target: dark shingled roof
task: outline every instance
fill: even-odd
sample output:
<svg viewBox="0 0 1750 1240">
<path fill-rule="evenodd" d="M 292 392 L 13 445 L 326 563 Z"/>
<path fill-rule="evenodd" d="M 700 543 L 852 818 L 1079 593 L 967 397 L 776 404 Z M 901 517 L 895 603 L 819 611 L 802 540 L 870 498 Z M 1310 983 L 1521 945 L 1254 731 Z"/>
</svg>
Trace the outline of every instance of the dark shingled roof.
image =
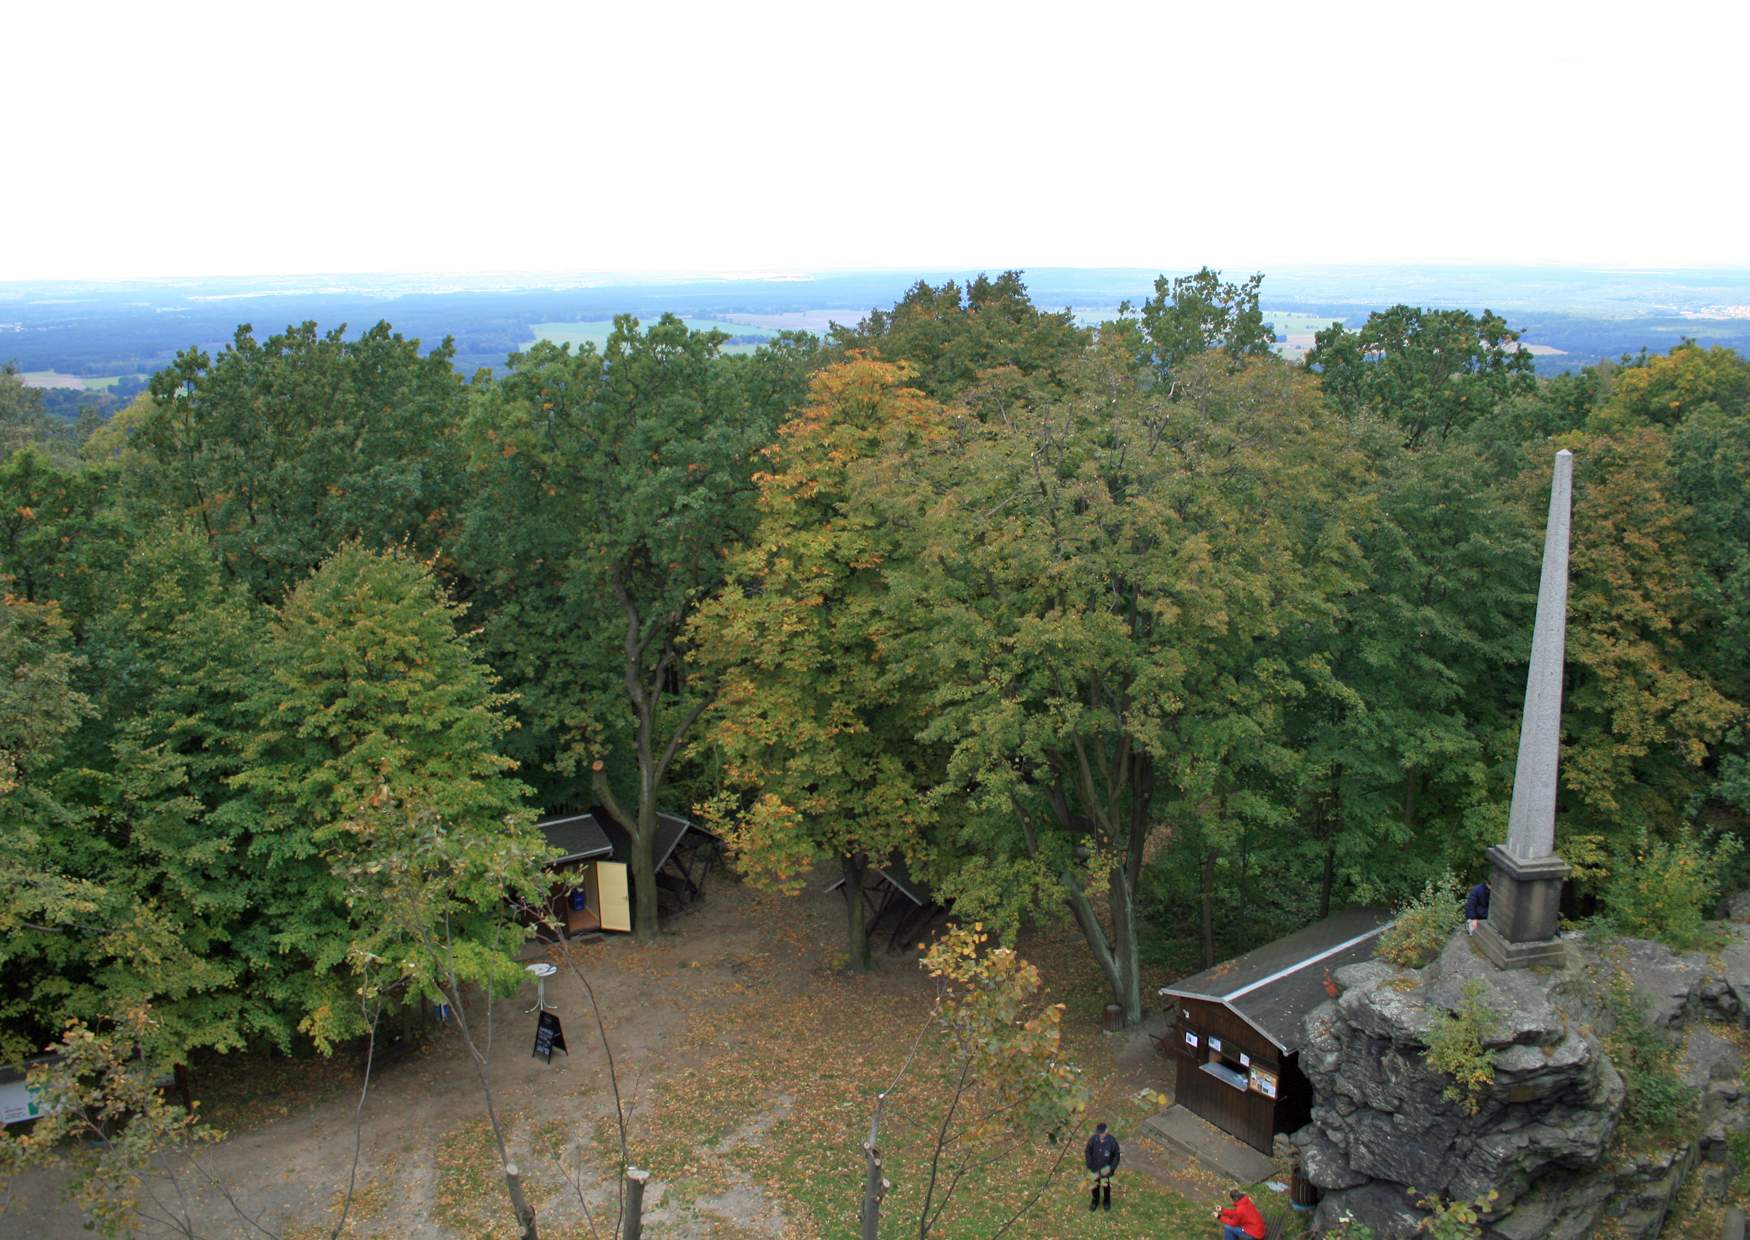
<svg viewBox="0 0 1750 1240">
<path fill-rule="evenodd" d="M 1304 1017 L 1330 997 L 1324 986 L 1324 973 L 1371 957 L 1379 934 L 1393 921 L 1389 911 L 1378 908 L 1349 909 L 1245 954 L 1159 989 L 1161 995 L 1219 1002 L 1238 1015 L 1285 1054 L 1295 1053 L 1301 1044 Z"/>
<path fill-rule="evenodd" d="M 562 855 L 547 863 L 553 865 L 610 856 L 614 850 L 609 838 L 593 815 L 587 813 L 544 819 L 536 823 L 551 845 L 562 850 Z"/>
<path fill-rule="evenodd" d="M 653 850 L 653 867 L 659 871 L 689 831 L 711 839 L 718 838 L 715 834 L 681 817 L 665 813 L 658 813 Z M 605 812 L 599 822 L 612 846 L 613 859 L 626 864 L 631 863 L 630 835 Z"/>
<path fill-rule="evenodd" d="M 919 907 L 934 903 L 933 893 L 927 885 L 910 876 L 903 859 L 896 857 L 886 865 L 873 870 L 874 874 L 892 886 L 903 896 Z M 831 883 L 826 890 L 832 892 L 841 889 L 846 883 L 842 878 Z"/>
</svg>

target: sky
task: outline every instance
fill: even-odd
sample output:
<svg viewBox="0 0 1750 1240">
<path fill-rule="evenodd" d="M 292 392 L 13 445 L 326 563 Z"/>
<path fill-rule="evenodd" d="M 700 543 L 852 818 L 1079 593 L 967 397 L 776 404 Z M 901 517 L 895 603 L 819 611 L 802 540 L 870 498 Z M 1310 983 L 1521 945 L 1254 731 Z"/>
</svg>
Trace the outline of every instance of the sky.
<svg viewBox="0 0 1750 1240">
<path fill-rule="evenodd" d="M 1605 266 L 1750 266 L 1744 48 L 1750 45 L 1750 4 L 1664 3 L 1228 3 L 824 2 L 576 0 L 568 4 L 327 3 L 93 4 L 62 0 L 9 10 L 0 68 L 0 281 L 373 272 L 571 272 L 777 274 L 857 268 L 1184 267 L 1417 261 Z"/>
</svg>

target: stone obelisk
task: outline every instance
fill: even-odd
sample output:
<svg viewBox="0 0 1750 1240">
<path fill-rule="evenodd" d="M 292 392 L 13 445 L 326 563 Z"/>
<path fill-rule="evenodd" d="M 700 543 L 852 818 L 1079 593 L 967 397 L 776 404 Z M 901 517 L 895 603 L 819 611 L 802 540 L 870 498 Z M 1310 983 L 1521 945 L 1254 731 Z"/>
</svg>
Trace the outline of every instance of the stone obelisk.
<svg viewBox="0 0 1750 1240">
<path fill-rule="evenodd" d="M 1560 893 L 1571 868 L 1553 852 L 1564 662 L 1573 453 L 1564 450 L 1556 454 L 1530 664 L 1506 843 L 1487 850 L 1492 866 L 1490 913 L 1476 938 L 1484 954 L 1500 968 L 1518 968 L 1558 961 L 1563 951 L 1556 935 Z"/>
</svg>

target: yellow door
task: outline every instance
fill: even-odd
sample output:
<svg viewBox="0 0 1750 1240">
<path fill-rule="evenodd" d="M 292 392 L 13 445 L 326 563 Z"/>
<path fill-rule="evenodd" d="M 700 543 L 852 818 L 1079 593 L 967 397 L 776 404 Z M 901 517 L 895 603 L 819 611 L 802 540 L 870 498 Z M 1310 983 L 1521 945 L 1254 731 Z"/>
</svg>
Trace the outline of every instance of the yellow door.
<svg viewBox="0 0 1750 1240">
<path fill-rule="evenodd" d="M 596 862 L 596 874 L 599 893 L 599 913 L 602 930 L 630 932 L 632 928 L 626 863 Z"/>
</svg>

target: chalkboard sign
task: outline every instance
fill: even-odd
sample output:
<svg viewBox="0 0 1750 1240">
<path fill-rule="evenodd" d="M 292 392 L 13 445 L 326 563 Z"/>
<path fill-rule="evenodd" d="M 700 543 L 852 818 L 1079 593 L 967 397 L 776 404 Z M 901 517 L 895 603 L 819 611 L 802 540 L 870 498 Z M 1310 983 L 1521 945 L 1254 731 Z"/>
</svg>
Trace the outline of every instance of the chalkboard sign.
<svg viewBox="0 0 1750 1240">
<path fill-rule="evenodd" d="M 557 1049 L 569 1054 L 564 1037 L 561 1023 L 555 1012 L 543 1011 L 539 1015 L 533 1051 L 534 1056 L 543 1058 L 550 1064 L 553 1050 Z"/>
</svg>

